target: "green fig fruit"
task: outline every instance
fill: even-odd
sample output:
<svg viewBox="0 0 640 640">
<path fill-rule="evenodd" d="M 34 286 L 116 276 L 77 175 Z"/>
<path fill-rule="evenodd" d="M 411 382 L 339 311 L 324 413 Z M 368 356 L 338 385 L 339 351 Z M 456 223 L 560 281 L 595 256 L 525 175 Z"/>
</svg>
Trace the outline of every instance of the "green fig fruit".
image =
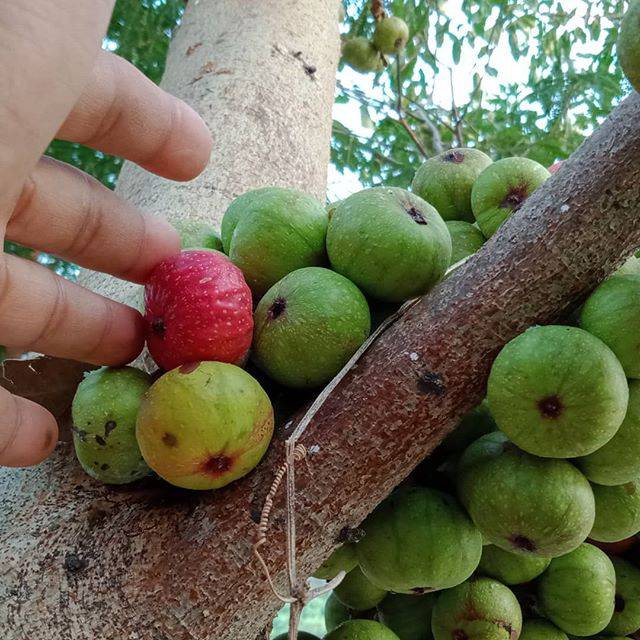
<svg viewBox="0 0 640 640">
<path fill-rule="evenodd" d="M 412 189 L 414 193 L 436 208 L 438 212 L 444 220 L 463 220 L 469 222 L 474 222 L 471 204 L 471 194 L 473 185 L 478 177 L 492 162 L 490 158 L 480 150 L 468 148 L 455 148 L 441 153 L 425 161 L 417 171 L 412 182 Z M 480 237 L 484 243 L 484 236 L 479 232 Z"/>
<path fill-rule="evenodd" d="M 409 39 L 409 28 L 405 21 L 400 18 L 393 16 L 389 16 L 378 21 L 374 32 L 373 43 L 376 49 L 384 54 L 390 55 L 395 54 L 404 49 Z"/>
<path fill-rule="evenodd" d="M 628 400 L 628 386 L 624 372 L 613 352 L 601 341 L 583 330 L 566 326 L 536 326 L 519 335 L 503 348 L 494 362 L 489 376 L 487 396 L 491 412 L 498 426 L 516 445 L 529 453 L 543 457 L 564 458 L 588 455 L 603 446 L 616 434 L 625 416 Z"/>
<path fill-rule="evenodd" d="M 362 73 L 380 71 L 381 57 L 379 52 L 373 44 L 365 37 L 359 36 L 345 39 L 342 44 L 342 58 L 346 64 L 355 70 Z"/>
<path fill-rule="evenodd" d="M 363 611 L 376 606 L 386 596 L 387 591 L 376 586 L 363 574 L 358 566 L 348 573 L 339 585 L 334 590 L 335 596 L 348 608 L 357 611 Z"/>
<path fill-rule="evenodd" d="M 479 176 L 473 186 L 471 197 L 472 210 L 479 228 L 487 238 L 491 237 L 513 212 L 518 211 L 527 199 L 550 175 L 549 171 L 542 165 L 528 158 L 516 157 L 502 159 L 488 166 Z"/>
<path fill-rule="evenodd" d="M 550 563 L 550 559 L 536 556 L 526 556 L 506 551 L 494 545 L 485 545 L 483 549 L 482 555 L 478 569 L 479 573 L 496 579 L 507 585 L 514 585 L 529 582 L 543 573 Z"/>
<path fill-rule="evenodd" d="M 388 594 L 385 598 L 377 607 L 379 621 L 388 627 L 402 640 L 433 640 L 431 629 L 431 617 L 437 594 L 410 595 L 400 594 Z"/>
<path fill-rule="evenodd" d="M 452 266 L 477 252 L 485 242 L 485 238 L 477 227 L 467 222 L 456 220 L 451 220 L 446 222 L 448 228 L 450 233 L 452 244 L 452 255 L 450 264 Z"/>
<path fill-rule="evenodd" d="M 634 633 L 640 629 L 640 570 L 625 560 L 615 557 L 611 557 L 611 561 L 614 567 L 616 578 L 614 612 L 610 622 L 604 630 L 603 635 L 625 636 Z"/>
<path fill-rule="evenodd" d="M 455 500 L 450 496 L 435 490 L 419 487 L 412 487 L 397 491 L 381 504 L 367 519 L 363 525 L 366 534 L 356 547 L 360 567 L 368 578 L 379 587 L 398 593 L 417 594 L 456 586 L 470 576 L 477 567 L 482 549 L 481 535 Z"/>
<path fill-rule="evenodd" d="M 343 623 L 326 635 L 324 640 L 399 640 L 397 635 L 381 623 L 371 620 L 366 620 L 354 619 Z"/>
<path fill-rule="evenodd" d="M 73 440 L 77 457 L 84 470 L 92 477 L 108 484 L 122 484 L 137 480 L 149 474 L 150 470 L 143 458 L 135 436 L 136 419 L 143 396 L 151 385 L 151 377 L 144 372 L 131 367 L 113 368 L 104 367 L 86 375 L 79 385 L 72 404 Z"/>
<path fill-rule="evenodd" d="M 620 427 L 612 439 L 599 449 L 585 457 L 578 458 L 574 462 L 591 482 L 604 485 L 618 485 L 626 483 L 640 477 L 640 380 L 634 380 L 629 382 L 629 400 L 625 417 Z"/>
<path fill-rule="evenodd" d="M 532 619 L 524 621 L 519 640 L 569 640 L 567 635 L 550 622 L 542 619 Z"/>
<path fill-rule="evenodd" d="M 394 187 L 377 187 L 364 190 L 346 198 L 336 207 L 329 224 L 327 236 L 327 251 L 333 269 L 350 279 L 368 295 L 387 302 L 398 302 L 424 294 L 444 276 L 451 259 L 451 239 L 445 223 L 434 208 L 410 192 Z"/>
<path fill-rule="evenodd" d="M 354 612 L 344 605 L 332 592 L 326 600 L 324 610 L 324 619 L 327 632 L 329 632 L 344 622 L 353 618 L 354 616 Z"/>
<path fill-rule="evenodd" d="M 522 626 L 522 613 L 517 598 L 509 588 L 490 578 L 479 577 L 471 579 L 452 589 L 445 591 L 438 597 L 432 613 L 432 632 L 435 640 L 518 640 Z"/>
<path fill-rule="evenodd" d="M 257 306 L 254 316 L 253 358 L 259 368 L 284 386 L 302 388 L 315 387 L 326 383 L 336 375 L 368 337 L 371 325 L 370 311 L 365 297 L 353 283 L 343 276 L 328 269 L 317 267 L 308 267 L 288 274 L 268 291 Z"/>
<path fill-rule="evenodd" d="M 640 378 L 640 275 L 633 274 L 610 277 L 598 286 L 584 304 L 580 317 L 580 326 L 601 340 L 614 352 L 629 378 Z"/>
<path fill-rule="evenodd" d="M 220 251 L 223 251 L 223 245 L 219 234 L 215 227 L 209 224 L 195 221 L 181 221 L 175 224 L 180 236 L 182 249 L 197 248 L 202 248 Z"/>
<path fill-rule="evenodd" d="M 210 489 L 222 487 L 247 474 L 256 466 L 264 454 L 271 440 L 274 422 L 273 411 L 269 398 L 258 382 L 242 369 L 234 365 L 220 362 L 201 362 L 181 366 L 165 374 L 156 381 L 146 394 L 138 414 L 136 433 L 142 454 L 150 467 L 164 479 L 177 486 L 190 489 Z"/>
<path fill-rule="evenodd" d="M 441 450 L 448 453 L 453 453 L 462 452 L 476 440 L 482 436 L 497 430 L 497 427 L 490 413 L 487 402 L 483 402 L 463 417 L 454 431 L 447 435 L 440 446 Z"/>
<path fill-rule="evenodd" d="M 640 0 L 631 0 L 627 11 L 621 22 L 617 46 L 618 55 L 622 69 L 629 81 L 636 91 L 640 91 Z"/>
<path fill-rule="evenodd" d="M 325 208 L 313 198 L 297 190 L 274 187 L 268 187 L 247 192 L 234 200 L 224 214 L 221 229 L 223 247 L 230 258 L 241 270 L 257 299 L 279 280 L 289 273 L 300 268 L 324 264 L 326 260 L 325 242 L 328 217 Z"/>
<path fill-rule="evenodd" d="M 355 545 L 347 543 L 335 549 L 332 553 L 313 574 L 314 577 L 325 580 L 331 580 L 337 576 L 341 571 L 348 573 L 357 566 L 358 563 L 355 549 Z"/>
<path fill-rule="evenodd" d="M 595 521 L 589 537 L 600 542 L 616 542 L 637 534 L 640 530 L 640 480 L 636 479 L 623 485 L 613 486 L 592 485 L 595 502 Z"/>
<path fill-rule="evenodd" d="M 549 567 L 538 581 L 538 594 L 545 616 L 565 633 L 580 636 L 594 635 L 604 630 L 611 620 L 614 610 L 615 584 L 615 571 L 610 559 L 601 550 L 590 544 L 583 544 L 572 552 L 552 560 Z"/>
<path fill-rule="evenodd" d="M 586 478 L 571 464 L 564 460 L 538 458 L 519 449 L 501 433 L 485 435 L 470 446 L 463 455 L 458 466 L 458 496 L 486 540 L 506 551 L 549 558 L 565 554 L 580 545 L 592 529 L 595 513 L 593 492 Z"/>
</svg>

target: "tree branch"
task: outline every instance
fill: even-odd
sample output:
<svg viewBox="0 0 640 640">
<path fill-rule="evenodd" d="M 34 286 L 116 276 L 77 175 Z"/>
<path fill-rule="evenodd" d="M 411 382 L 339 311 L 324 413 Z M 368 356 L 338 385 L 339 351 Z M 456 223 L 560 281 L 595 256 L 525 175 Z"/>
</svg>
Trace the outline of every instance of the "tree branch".
<svg viewBox="0 0 640 640">
<path fill-rule="evenodd" d="M 492 359 L 506 342 L 532 324 L 557 321 L 640 244 L 640 164 L 640 96 L 634 93 L 616 109 L 606 123 L 552 176 L 475 256 L 405 313 L 381 335 L 315 413 L 301 441 L 310 453 L 308 469 L 301 465 L 296 474 L 297 498 L 298 567 L 301 577 L 317 567 L 341 538 L 340 531 L 355 527 L 456 425 L 460 416 L 481 400 Z M 178 640 L 253 640 L 279 606 L 251 554 L 257 519 L 274 474 L 283 462 L 283 441 L 292 433 L 292 422 L 280 427 L 267 458 L 250 476 L 217 492 L 185 492 L 151 481 L 118 490 L 99 486 L 80 472 L 68 445 L 60 445 L 52 459 L 34 470 L 0 470 L 0 560 L 3 567 L 0 612 L 7 640 L 29 637 L 56 640 L 158 636 Z M 287 584 L 283 502 L 276 500 L 265 558 L 278 587 Z M 73 572 L 62 560 L 71 551 L 87 561 L 83 569 Z"/>
</svg>

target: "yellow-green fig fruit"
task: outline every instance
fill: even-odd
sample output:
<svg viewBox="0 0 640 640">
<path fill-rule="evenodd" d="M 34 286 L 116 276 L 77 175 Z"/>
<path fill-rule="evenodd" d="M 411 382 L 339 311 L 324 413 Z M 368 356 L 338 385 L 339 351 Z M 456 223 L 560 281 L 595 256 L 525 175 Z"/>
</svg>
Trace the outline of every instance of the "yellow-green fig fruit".
<svg viewBox="0 0 640 640">
<path fill-rule="evenodd" d="M 636 91 L 640 91 L 640 0 L 631 0 L 628 10 L 623 19 L 620 28 L 617 46 L 618 55 L 623 71 Z"/>
</svg>

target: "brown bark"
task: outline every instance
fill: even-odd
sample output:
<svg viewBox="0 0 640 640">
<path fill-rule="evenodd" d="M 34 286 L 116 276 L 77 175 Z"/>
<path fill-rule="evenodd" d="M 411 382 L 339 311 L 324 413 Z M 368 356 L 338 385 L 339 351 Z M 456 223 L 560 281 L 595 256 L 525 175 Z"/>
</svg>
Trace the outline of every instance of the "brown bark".
<svg viewBox="0 0 640 640">
<path fill-rule="evenodd" d="M 312 420 L 301 442 L 319 451 L 298 467 L 299 556 L 303 573 L 314 569 L 338 541 L 342 530 L 355 525 L 412 470 L 455 425 L 458 417 L 482 399 L 490 363 L 503 344 L 531 324 L 555 322 L 640 244 L 640 95 L 634 94 L 617 108 L 610 118 L 476 255 L 387 330 L 341 382 Z M 282 429 L 266 460 L 249 477 L 222 491 L 198 494 L 171 489 L 151 482 L 123 490 L 101 487 L 82 474 L 64 444 L 46 466 L 25 472 L 0 471 L 1 496 L 0 551 L 3 579 L 0 585 L 0 620 L 6 620 L 4 637 L 10 640 L 117 638 L 252 640 L 278 607 L 251 555 L 256 520 L 282 454 L 281 439 L 292 431 L 290 424 Z M 278 585 L 285 585 L 282 505 L 276 507 L 267 557 Z"/>
</svg>

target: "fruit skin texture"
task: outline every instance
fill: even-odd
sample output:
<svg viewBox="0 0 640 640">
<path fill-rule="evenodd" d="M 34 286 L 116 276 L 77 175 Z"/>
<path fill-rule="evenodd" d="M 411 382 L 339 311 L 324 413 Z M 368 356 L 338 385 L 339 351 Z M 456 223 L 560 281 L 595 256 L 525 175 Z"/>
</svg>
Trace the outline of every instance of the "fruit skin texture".
<svg viewBox="0 0 640 640">
<path fill-rule="evenodd" d="M 621 22 L 619 36 L 617 44 L 617 50 L 621 66 L 626 76 L 636 91 L 640 91 L 640 0 L 631 0 L 628 10 Z"/>
<path fill-rule="evenodd" d="M 220 236 L 216 229 L 212 225 L 195 221 L 183 221 L 176 225 L 181 239 L 181 245 L 183 249 L 198 248 L 210 249 L 222 252 L 223 248 Z"/>
<path fill-rule="evenodd" d="M 446 222 L 451 237 L 452 245 L 452 254 L 450 264 L 453 265 L 465 258 L 475 253 L 481 248 L 485 241 L 484 237 L 478 228 L 471 224 L 463 221 L 451 220 Z"/>
<path fill-rule="evenodd" d="M 327 250 L 332 267 L 357 285 L 366 294 L 383 301 L 398 302 L 424 294 L 444 276 L 451 259 L 451 239 L 445 223 L 434 208 L 416 195 L 402 189 L 390 187 L 376 187 L 361 191 L 345 199 L 336 207 L 330 221 L 327 234 Z"/>
<path fill-rule="evenodd" d="M 485 169 L 474 183 L 471 196 L 472 209 L 477 223 L 480 229 L 487 238 L 491 237 L 513 212 L 517 211 L 525 201 L 550 175 L 547 169 L 531 159 L 519 157 L 512 157 L 496 161 Z"/>
<path fill-rule="evenodd" d="M 382 62 L 380 54 L 373 44 L 366 37 L 358 36 L 360 37 L 349 38 L 342 42 L 342 57 L 345 63 L 357 71 L 364 73 L 377 71 L 381 71 Z"/>
<path fill-rule="evenodd" d="M 613 437 L 602 447 L 586 457 L 578 458 L 574 462 L 591 482 L 604 485 L 618 485 L 626 483 L 640 477 L 640 381 L 636 380 L 629 383 L 629 400 L 626 414 L 621 426 Z"/>
<path fill-rule="evenodd" d="M 509 588 L 492 579 L 480 577 L 469 580 L 451 590 L 443 592 L 438 598 L 432 614 L 432 632 L 435 640 L 458 640 L 463 637 L 467 640 L 518 640 L 522 626 L 522 614 L 520 606 L 515 596 Z"/>
<path fill-rule="evenodd" d="M 595 512 L 593 492 L 587 480 L 575 467 L 565 460 L 545 459 L 532 456 L 519 449 L 500 432 L 481 437 L 464 452 L 458 467 L 458 495 L 485 540 L 507 551 L 549 558 L 565 554 L 579 546 L 586 538 L 593 526 Z"/>
<path fill-rule="evenodd" d="M 371 322 L 369 307 L 365 297 L 353 283 L 338 273 L 319 267 L 308 267 L 289 274 L 268 291 L 257 306 L 254 317 L 255 327 L 253 346 L 253 358 L 257 365 L 278 382 L 288 387 L 307 388 L 322 385 L 335 376 L 370 334 Z"/>
<path fill-rule="evenodd" d="M 640 570 L 628 562 L 620 558 L 610 558 L 616 574 L 616 591 L 614 611 L 613 617 L 603 632 L 606 635 L 626 636 L 640 629 Z"/>
<path fill-rule="evenodd" d="M 614 612 L 615 574 L 611 561 L 600 549 L 588 544 L 584 544 L 566 555 L 553 559 L 549 567 L 539 580 L 538 591 L 541 606 L 546 617 L 567 634 L 579 636 L 587 636 L 599 633 L 608 625 Z"/>
<path fill-rule="evenodd" d="M 153 270 L 145 287 L 145 308 L 146 338 L 149 352 L 160 368 L 169 370 L 183 364 L 205 360 L 239 363 L 245 359 L 251 344 L 253 329 L 253 316 L 251 292 L 238 268 L 234 266 L 224 254 L 209 250 L 186 250 L 162 262 Z"/>
<path fill-rule="evenodd" d="M 397 635 L 381 623 L 370 620 L 361 620 L 360 619 L 347 621 L 340 625 L 324 637 L 324 640 L 399 640 Z"/>
<path fill-rule="evenodd" d="M 334 594 L 343 605 L 351 610 L 362 611 L 375 607 L 378 603 L 382 601 L 387 594 L 386 590 L 379 588 L 370 582 L 362 572 L 359 567 L 357 567 L 349 572 L 338 586 L 334 590 Z"/>
<path fill-rule="evenodd" d="M 378 606 L 378 613 L 379 621 L 393 631 L 402 640 L 432 640 L 431 625 L 431 619 L 432 611 L 436 601 L 436 594 L 411 595 L 397 594 L 389 594 Z"/>
<path fill-rule="evenodd" d="M 247 192 L 234 200 L 225 212 L 221 227 L 223 245 L 232 262 L 240 268 L 257 299 L 279 280 L 290 272 L 308 266 L 321 265 L 326 262 L 325 243 L 328 218 L 325 208 L 313 198 L 297 190 L 275 187 L 267 187 Z"/>
<path fill-rule="evenodd" d="M 327 632 L 329 632 L 344 622 L 348 620 L 352 619 L 352 611 L 340 602 L 333 592 L 332 592 L 326 600 L 324 610 L 324 619 Z"/>
<path fill-rule="evenodd" d="M 549 621 L 541 619 L 533 619 L 524 621 L 519 640 L 568 640 L 568 636 Z"/>
<path fill-rule="evenodd" d="M 479 573 L 494 578 L 507 585 L 514 585 L 529 582 L 543 573 L 550 563 L 550 559 L 533 556 L 526 556 L 505 551 L 494 545 L 485 545 L 483 549 L 482 555 L 478 569 Z"/>
<path fill-rule="evenodd" d="M 274 419 L 270 400 L 258 382 L 242 369 L 233 365 L 219 362 L 202 362 L 183 366 L 166 373 L 154 383 L 145 396 L 138 414 L 136 434 L 143 456 L 152 469 L 171 484 L 188 489 L 212 489 L 222 487 L 245 475 L 256 466 L 266 451 L 273 433 Z"/>
<path fill-rule="evenodd" d="M 628 401 L 628 386 L 624 372 L 614 354 L 600 340 L 578 328 L 552 325 L 533 327 L 516 337 L 503 348 L 494 362 L 489 376 L 487 397 L 492 414 L 498 426 L 516 445 L 529 453 L 544 457 L 562 458 L 584 456 L 600 448 L 616 434 L 624 418 Z"/>
<path fill-rule="evenodd" d="M 426 160 L 417 171 L 412 182 L 412 191 L 424 200 L 436 208 L 438 212 L 445 221 L 456 220 L 463 220 L 469 222 L 474 222 L 471 204 L 471 194 L 473 185 L 478 177 L 492 162 L 491 158 L 479 150 L 467 148 L 457 148 L 446 151 Z"/>
<path fill-rule="evenodd" d="M 477 567 L 482 552 L 482 540 L 481 535 L 455 500 L 450 496 L 435 490 L 419 487 L 398 490 L 381 504 L 367 519 L 363 525 L 366 534 L 356 547 L 360 566 L 367 577 L 381 588 L 398 593 L 416 594 L 455 586 L 469 577 Z"/>
<path fill-rule="evenodd" d="M 595 502 L 595 521 L 589 537 L 600 542 L 616 542 L 637 534 L 640 530 L 640 480 L 636 479 L 623 485 L 613 486 L 592 485 Z"/>
<path fill-rule="evenodd" d="M 356 567 L 358 562 L 354 544 L 347 543 L 335 549 L 332 553 L 313 574 L 314 577 L 326 580 L 331 580 L 337 576 L 340 571 L 349 572 Z"/>
<path fill-rule="evenodd" d="M 409 39 L 409 28 L 405 21 L 400 18 L 393 16 L 388 16 L 377 22 L 373 38 L 373 43 L 376 49 L 384 54 L 391 55 L 396 53 L 404 49 Z"/>
<path fill-rule="evenodd" d="M 108 484 L 121 484 L 131 482 L 148 475 L 150 471 L 142 456 L 135 437 L 136 418 L 143 395 L 151 385 L 151 378 L 147 373 L 131 367 L 113 368 L 104 367 L 86 375 L 78 387 L 72 404 L 73 440 L 77 457 L 84 470 L 92 477 Z"/>
<path fill-rule="evenodd" d="M 598 286 L 585 303 L 580 316 L 580 326 L 603 341 L 616 354 L 628 378 L 640 378 L 640 275 L 629 274 L 610 277 Z"/>
</svg>

